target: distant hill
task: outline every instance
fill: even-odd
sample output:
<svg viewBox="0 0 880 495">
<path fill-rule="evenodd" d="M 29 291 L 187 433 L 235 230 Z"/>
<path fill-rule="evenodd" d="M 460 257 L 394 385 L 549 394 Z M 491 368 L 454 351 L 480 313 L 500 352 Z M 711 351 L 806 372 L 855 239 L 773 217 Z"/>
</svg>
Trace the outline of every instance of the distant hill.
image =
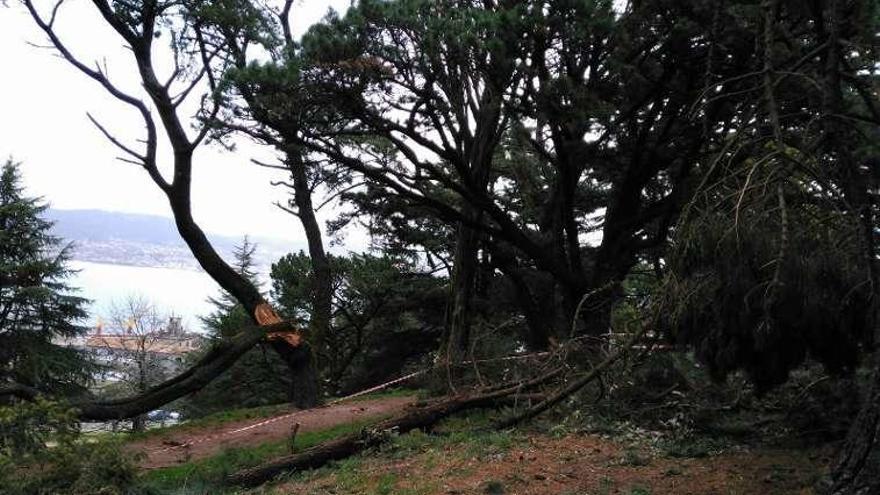
<svg viewBox="0 0 880 495">
<path fill-rule="evenodd" d="M 49 209 L 46 214 L 47 218 L 55 223 L 54 234 L 68 239 L 82 241 L 101 241 L 122 240 L 155 244 L 166 244 L 173 245 L 182 244 L 172 219 L 165 217 L 154 215 L 123 213 L 92 209 L 70 210 Z"/>
<path fill-rule="evenodd" d="M 45 217 L 54 223 L 53 233 L 67 241 L 73 241 L 75 247 L 73 255 L 74 259 L 91 262 L 143 266 L 179 268 L 199 268 L 197 263 L 180 237 L 171 218 L 153 215 L 124 213 L 90 209 L 74 210 L 48 209 Z M 305 244 L 278 239 L 251 237 L 252 241 L 258 244 L 257 260 L 262 269 L 286 253 L 306 248 Z M 241 238 L 206 233 L 223 258 L 231 259 L 234 247 L 243 242 Z"/>
</svg>

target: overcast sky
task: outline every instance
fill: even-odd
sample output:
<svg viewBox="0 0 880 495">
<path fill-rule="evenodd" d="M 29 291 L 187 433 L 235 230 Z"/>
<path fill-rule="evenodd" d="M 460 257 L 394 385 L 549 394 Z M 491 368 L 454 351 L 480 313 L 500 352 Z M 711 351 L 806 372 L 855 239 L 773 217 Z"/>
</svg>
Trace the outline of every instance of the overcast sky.
<svg viewBox="0 0 880 495">
<path fill-rule="evenodd" d="M 115 160 L 119 153 L 88 121 L 85 112 L 90 112 L 130 143 L 141 135 L 142 124 L 132 110 L 108 95 L 102 88 L 55 55 L 51 50 L 34 47 L 27 43 L 46 44 L 45 37 L 16 0 L 8 0 L 8 8 L 0 7 L 0 129 L 0 160 L 10 156 L 21 163 L 28 194 L 44 196 L 56 209 L 89 208 L 170 216 L 170 211 L 163 196 L 140 168 Z M 270 186 L 271 172 L 250 164 L 251 157 L 267 158 L 267 151 L 244 141 L 236 151 L 231 153 L 213 146 L 200 149 L 196 154 L 193 187 L 194 216 L 207 231 L 236 236 L 246 234 L 302 240 L 304 236 L 297 219 L 278 210 L 271 202 L 285 198 L 285 191 Z M 134 66 L 120 39 L 105 26 L 89 0 L 68 0 L 59 13 L 58 30 L 69 46 L 85 62 L 106 60 L 112 80 L 135 94 L 139 86 L 132 70 Z M 303 0 L 294 7 L 294 28 L 299 33 L 324 16 L 331 7 L 343 13 L 351 0 Z"/>
</svg>

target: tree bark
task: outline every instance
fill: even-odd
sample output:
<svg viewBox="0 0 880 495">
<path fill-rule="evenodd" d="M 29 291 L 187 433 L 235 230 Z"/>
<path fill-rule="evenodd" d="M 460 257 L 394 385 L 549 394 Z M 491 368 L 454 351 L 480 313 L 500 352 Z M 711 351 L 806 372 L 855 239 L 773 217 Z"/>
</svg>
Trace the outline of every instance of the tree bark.
<svg viewBox="0 0 880 495">
<path fill-rule="evenodd" d="M 390 439 L 392 431 L 401 434 L 420 428 L 426 428 L 451 415 L 466 409 L 491 404 L 495 397 L 460 397 L 426 406 L 414 408 L 403 414 L 378 423 L 359 432 L 317 445 L 300 453 L 280 458 L 258 467 L 241 471 L 230 476 L 226 481 L 230 484 L 251 487 L 260 485 L 283 473 L 297 470 L 312 469 L 320 467 L 331 461 L 343 459 L 369 448 L 380 444 Z"/>
<path fill-rule="evenodd" d="M 131 432 L 141 432 L 145 430 L 146 426 L 147 416 L 144 414 L 140 414 L 132 418 L 132 427 Z"/>
<path fill-rule="evenodd" d="M 471 309 L 478 262 L 477 257 L 479 233 L 470 227 L 460 223 L 458 230 L 458 237 L 455 248 L 452 280 L 450 286 L 451 291 L 450 304 L 446 331 L 442 345 L 443 361 L 451 365 L 463 361 L 469 348 L 471 337 Z"/>
<path fill-rule="evenodd" d="M 551 289 L 541 296 L 537 296 L 533 293 L 522 269 L 511 267 L 504 269 L 504 273 L 509 277 L 513 286 L 516 300 L 522 311 L 526 321 L 526 325 L 522 337 L 523 342 L 529 351 L 543 351 L 549 348 L 551 336 L 555 333 L 554 328 L 555 319 L 553 299 L 553 283 L 546 284 L 539 280 L 533 282 L 538 291 L 548 289 L 542 285 L 549 285 Z"/>
<path fill-rule="evenodd" d="M 294 201 L 297 207 L 297 213 L 306 235 L 312 267 L 312 279 L 311 308 L 309 325 L 310 331 L 310 344 L 299 350 L 292 352 L 290 365 L 293 375 L 291 394 L 292 403 L 299 408 L 312 407 L 320 402 L 320 387 L 317 356 L 324 343 L 325 337 L 330 330 L 332 307 L 332 278 L 330 262 L 324 248 L 321 231 L 315 213 L 311 195 L 311 191 L 301 149 L 295 148 L 287 152 L 288 167 L 291 172 L 294 188 Z"/>
<path fill-rule="evenodd" d="M 875 352 L 873 370 L 869 392 L 855 421 L 851 426 L 845 443 L 832 470 L 830 492 L 834 495 L 880 495 L 880 448 L 876 447 L 880 439 L 880 371 L 880 353 Z"/>
<path fill-rule="evenodd" d="M 312 349 L 308 343 L 304 342 L 297 347 L 292 347 L 282 342 L 272 341 L 273 347 L 287 364 L 292 373 L 290 388 L 287 394 L 292 405 L 300 409 L 309 409 L 319 404 L 318 377 Z"/>
</svg>

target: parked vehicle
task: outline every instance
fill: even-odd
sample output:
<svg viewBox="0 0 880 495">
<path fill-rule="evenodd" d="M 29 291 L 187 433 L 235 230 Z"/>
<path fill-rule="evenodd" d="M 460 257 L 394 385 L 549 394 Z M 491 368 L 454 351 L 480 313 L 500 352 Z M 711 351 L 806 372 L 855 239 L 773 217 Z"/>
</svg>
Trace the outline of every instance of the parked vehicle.
<svg viewBox="0 0 880 495">
<path fill-rule="evenodd" d="M 152 421 L 156 421 L 179 420 L 181 414 L 175 411 L 170 411 L 159 409 L 151 411 L 147 414 L 147 418 Z"/>
</svg>

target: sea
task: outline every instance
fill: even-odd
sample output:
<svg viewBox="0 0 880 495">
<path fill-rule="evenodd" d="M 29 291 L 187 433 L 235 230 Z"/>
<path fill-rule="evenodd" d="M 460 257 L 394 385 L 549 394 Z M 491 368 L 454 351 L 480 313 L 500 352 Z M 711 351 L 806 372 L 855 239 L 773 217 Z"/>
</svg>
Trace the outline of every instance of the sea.
<svg viewBox="0 0 880 495">
<path fill-rule="evenodd" d="M 209 314 L 214 308 L 207 298 L 219 296 L 221 292 L 218 285 L 203 271 L 191 268 L 144 267 L 73 260 L 68 265 L 77 272 L 69 279 L 70 285 L 79 289 L 78 295 L 90 299 L 88 325 L 93 326 L 100 320 L 107 321 L 111 318 L 114 305 L 119 306 L 130 297 L 141 297 L 153 304 L 159 315 L 180 317 L 184 326 L 190 331 L 197 332 L 204 331 L 199 317 Z"/>
</svg>

